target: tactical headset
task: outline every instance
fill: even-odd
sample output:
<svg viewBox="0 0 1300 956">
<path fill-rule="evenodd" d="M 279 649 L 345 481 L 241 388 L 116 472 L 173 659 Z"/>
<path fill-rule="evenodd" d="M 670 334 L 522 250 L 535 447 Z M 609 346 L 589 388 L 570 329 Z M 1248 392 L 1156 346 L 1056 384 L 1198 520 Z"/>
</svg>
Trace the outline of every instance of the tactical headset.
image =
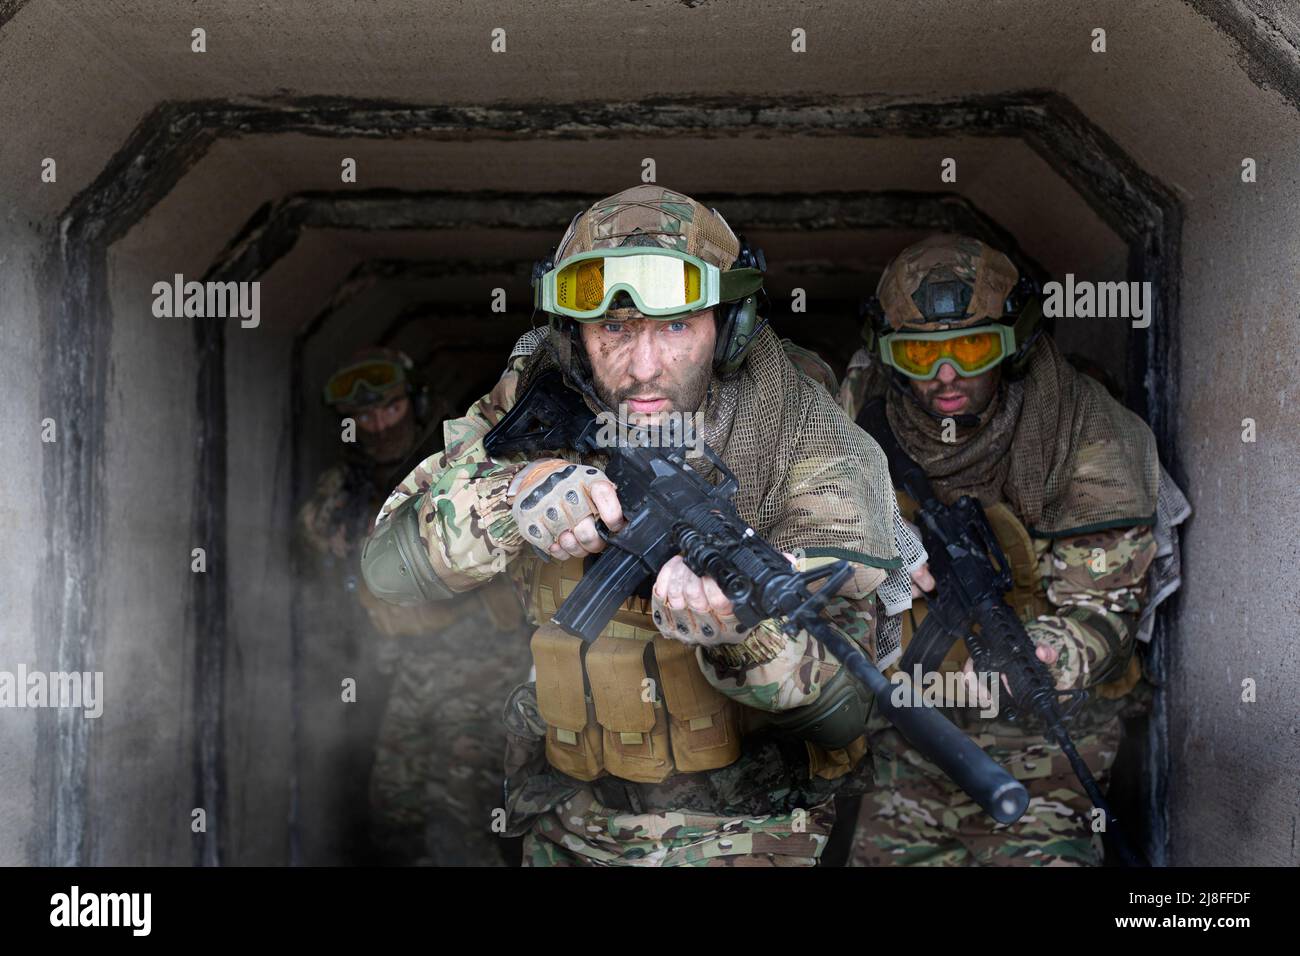
<svg viewBox="0 0 1300 956">
<path fill-rule="evenodd" d="M 713 366 L 720 376 L 730 375 L 740 368 L 749 349 L 758 335 L 767 324 L 768 300 L 765 290 L 761 286 L 756 292 L 740 300 L 719 304 L 725 309 L 718 325 Z M 761 248 L 750 248 L 743 235 L 737 235 L 740 246 L 737 258 L 730 268 L 755 268 L 761 273 L 766 274 L 766 260 Z"/>
<path fill-rule="evenodd" d="M 401 358 L 400 363 L 406 374 L 406 394 L 410 398 L 416 421 L 422 424 L 426 421 L 431 408 L 432 400 L 431 387 L 416 367 L 414 360 L 404 351 L 390 346 L 385 346 L 398 354 Z"/>
<path fill-rule="evenodd" d="M 1030 277 L 1022 274 L 1004 302 L 1003 315 L 998 321 L 1014 328 L 1016 350 L 1004 359 L 1001 366 L 1010 377 L 1017 378 L 1025 372 L 1030 349 L 1044 331 L 1043 322 L 1041 288 L 1038 282 Z M 895 330 L 888 322 L 878 297 L 872 294 L 862 298 L 859 305 L 859 318 L 863 320 L 862 336 L 869 352 L 874 356 L 878 356 L 881 338 Z M 947 303 L 955 303 L 964 309 L 965 303 L 959 296 L 942 296 L 946 290 L 939 290 L 940 295 L 927 295 L 927 306 L 936 306 L 941 300 Z M 930 285 L 969 287 L 959 281 L 950 283 L 923 284 L 921 288 L 927 291 Z M 921 308 L 928 317 L 931 313 L 930 308 Z"/>
<path fill-rule="evenodd" d="M 728 376 L 740 368 L 749 349 L 760 332 L 767 324 L 767 297 L 764 289 L 760 289 L 738 301 L 719 303 L 715 317 L 717 331 L 713 366 L 716 373 L 722 377 Z M 740 247 L 738 256 L 729 268 L 755 268 L 766 273 L 765 255 L 760 248 L 750 248 L 743 235 L 737 235 Z M 554 247 L 547 256 L 533 263 L 530 284 L 536 286 L 544 275 L 555 268 Z M 576 320 L 561 316 L 551 315 L 551 326 L 561 330 L 576 328 Z"/>
</svg>

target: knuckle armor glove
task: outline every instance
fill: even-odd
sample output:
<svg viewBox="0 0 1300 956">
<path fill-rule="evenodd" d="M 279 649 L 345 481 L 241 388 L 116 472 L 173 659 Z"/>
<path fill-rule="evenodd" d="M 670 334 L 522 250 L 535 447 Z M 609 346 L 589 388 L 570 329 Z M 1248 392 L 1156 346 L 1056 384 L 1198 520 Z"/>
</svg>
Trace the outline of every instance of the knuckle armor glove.
<svg viewBox="0 0 1300 956">
<path fill-rule="evenodd" d="M 744 628 L 734 614 L 719 615 L 711 609 L 703 612 L 698 612 L 688 607 L 676 611 L 666 603 L 657 590 L 652 590 L 652 615 L 655 625 L 664 636 L 684 643 L 711 646 L 743 642 L 749 630 Z"/>
<path fill-rule="evenodd" d="M 586 517 L 600 517 L 589 492 L 594 482 L 609 481 L 601 468 L 557 459 L 545 459 L 531 463 L 517 475 L 508 491 L 513 515 L 523 538 L 544 553 L 564 531 L 571 530 Z"/>
</svg>

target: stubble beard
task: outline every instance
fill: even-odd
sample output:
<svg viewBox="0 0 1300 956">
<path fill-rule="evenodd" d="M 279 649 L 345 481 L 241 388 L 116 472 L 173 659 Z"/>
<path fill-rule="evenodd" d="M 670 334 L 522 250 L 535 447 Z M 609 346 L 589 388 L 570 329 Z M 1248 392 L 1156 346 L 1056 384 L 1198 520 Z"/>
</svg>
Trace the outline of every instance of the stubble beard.
<svg viewBox="0 0 1300 956">
<path fill-rule="evenodd" d="M 389 427 L 377 432 L 360 432 L 360 443 L 362 451 L 375 463 L 382 466 L 396 464 L 409 454 L 413 447 L 416 437 L 416 425 L 414 414 L 409 411 L 403 418 Z"/>
<path fill-rule="evenodd" d="M 670 408 L 665 410 L 686 414 L 701 411 L 704 404 L 712 377 L 712 366 L 705 363 L 693 368 L 685 380 L 674 385 L 658 381 L 647 384 L 633 384 L 615 389 L 593 368 L 593 379 L 596 393 L 607 406 L 617 411 L 629 398 L 650 393 L 660 395 L 669 400 Z M 653 420 L 663 412 L 631 413 L 628 417 L 633 424 Z"/>
</svg>

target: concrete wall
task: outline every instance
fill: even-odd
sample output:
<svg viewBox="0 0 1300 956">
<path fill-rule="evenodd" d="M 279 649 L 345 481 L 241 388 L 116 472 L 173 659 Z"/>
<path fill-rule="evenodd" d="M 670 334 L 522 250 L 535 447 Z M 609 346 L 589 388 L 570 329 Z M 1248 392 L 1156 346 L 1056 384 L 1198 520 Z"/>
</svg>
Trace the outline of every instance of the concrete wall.
<svg viewBox="0 0 1300 956">
<path fill-rule="evenodd" d="M 46 531 L 41 493 L 42 457 L 53 449 L 41 442 L 42 403 L 38 376 L 41 341 L 37 275 L 41 256 L 41 237 L 28 224 L 7 213 L 0 216 L 0 338 L 0 381 L 4 382 L 0 404 L 0 446 L 7 450 L 0 500 L 0 562 L 0 610 L 0 670 L 15 674 L 20 664 L 33 671 L 49 662 L 39 645 L 37 588 Z M 0 800 L 0 866 L 14 866 L 39 860 L 44 814 L 35 806 L 38 765 L 48 763 L 54 755 L 38 744 L 38 710 L 4 708 L 0 712 Z M 72 441 L 71 422 L 56 422 L 59 440 Z"/>
<path fill-rule="evenodd" d="M 227 541 L 229 549 L 229 617 L 226 712 L 227 825 L 226 861 L 242 865 L 277 865 L 287 861 L 292 756 L 291 749 L 290 541 L 285 531 L 291 524 L 289 484 L 292 431 L 289 391 L 285 386 L 291 342 L 270 323 L 254 329 L 230 327 L 226 339 L 228 437 Z M 276 307 L 267 297 L 263 306 Z"/>
<path fill-rule="evenodd" d="M 1260 183 L 1244 185 L 1231 167 L 1225 168 L 1221 183 L 1189 205 L 1185 236 L 1179 427 L 1190 498 L 1197 512 L 1187 534 L 1185 588 L 1179 619 L 1171 703 L 1173 863 L 1192 865 L 1298 865 L 1300 854 L 1295 835 L 1300 806 L 1300 655 L 1295 633 L 1300 607 L 1296 581 L 1300 534 L 1300 440 L 1300 397 L 1295 363 L 1300 351 L 1300 287 L 1294 267 L 1300 255 L 1300 129 L 1295 114 L 1278 104 L 1271 132 L 1262 126 L 1242 154 L 1262 156 Z M 1243 419 L 1255 421 L 1256 442 L 1243 443 Z M 1242 701 L 1244 680 L 1256 684 L 1256 701 Z M 1289 141 L 1293 148 L 1283 153 L 1262 144 Z"/>
</svg>

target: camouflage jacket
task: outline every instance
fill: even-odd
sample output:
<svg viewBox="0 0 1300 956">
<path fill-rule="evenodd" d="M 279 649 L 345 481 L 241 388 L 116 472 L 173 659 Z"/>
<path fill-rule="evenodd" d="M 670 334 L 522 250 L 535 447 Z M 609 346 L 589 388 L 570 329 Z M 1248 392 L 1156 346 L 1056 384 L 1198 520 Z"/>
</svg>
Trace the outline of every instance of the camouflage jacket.
<svg viewBox="0 0 1300 956">
<path fill-rule="evenodd" d="M 482 439 L 514 404 L 516 385 L 527 358 L 517 355 L 492 391 L 473 405 L 464 417 L 444 422 L 445 450 L 425 460 L 396 488 L 385 503 L 375 523 L 381 522 L 403 501 L 414 494 L 426 495 L 418 507 L 421 533 L 436 575 L 452 592 L 463 592 L 480 586 L 502 571 L 509 571 L 522 592 L 531 578 L 532 562 L 541 560 L 519 532 L 505 494 L 512 480 L 528 463 L 522 459 L 489 459 Z M 750 642 L 781 647 L 779 657 L 766 663 L 729 667 L 698 653 L 701 669 L 713 687 L 742 704 L 772 713 L 811 704 L 841 666 L 807 631 L 788 638 L 776 622 L 768 619 L 750 631 Z M 887 574 L 884 570 L 852 562 L 853 578 L 826 607 L 831 626 L 863 645 L 869 644 L 876 618 L 875 589 Z M 809 515 L 808 498 L 817 494 L 825 470 L 809 469 L 806 481 L 792 479 L 789 491 L 790 510 Z M 812 567 L 833 558 L 799 558 L 800 568 Z"/>
<path fill-rule="evenodd" d="M 348 459 L 331 466 L 321 473 L 311 497 L 302 506 L 297 517 L 297 539 L 305 556 L 304 571 L 313 585 L 334 593 L 340 588 L 354 595 L 357 601 L 348 608 L 348 613 L 363 608 L 365 616 L 349 623 L 364 630 L 363 620 L 384 637 L 402 638 L 407 645 L 430 638 L 468 612 L 462 601 L 422 607 L 401 607 L 381 601 L 369 592 L 358 568 L 359 555 L 382 492 L 375 466 L 358 459 Z M 308 602 L 311 630 L 337 629 L 342 623 L 336 616 L 341 608 L 336 594 L 325 593 Z M 391 663 L 386 657 L 395 651 L 386 644 L 381 650 L 384 668 Z"/>
<path fill-rule="evenodd" d="M 1157 546 L 1149 525 L 1108 529 L 1077 536 L 1033 539 L 1038 569 L 1039 594 L 1051 611 L 1025 623 L 1037 643 L 1051 645 L 1058 655 L 1052 667 L 1061 689 L 1108 685 L 1102 696 L 1118 696 L 1130 691 L 1140 677 L 1131 665 L 1138 619 L 1147 597 L 1146 574 L 1155 557 Z M 842 408 L 855 419 L 867 400 L 882 389 L 885 372 L 864 350 L 859 350 L 851 361 L 837 398 Z"/>
<path fill-rule="evenodd" d="M 326 563 L 343 562 L 356 557 L 365 538 L 370 511 L 380 492 L 375 486 L 371 469 L 360 462 L 349 460 L 334 464 L 321 473 L 311 496 L 300 509 L 297 520 L 300 540 Z"/>
</svg>

